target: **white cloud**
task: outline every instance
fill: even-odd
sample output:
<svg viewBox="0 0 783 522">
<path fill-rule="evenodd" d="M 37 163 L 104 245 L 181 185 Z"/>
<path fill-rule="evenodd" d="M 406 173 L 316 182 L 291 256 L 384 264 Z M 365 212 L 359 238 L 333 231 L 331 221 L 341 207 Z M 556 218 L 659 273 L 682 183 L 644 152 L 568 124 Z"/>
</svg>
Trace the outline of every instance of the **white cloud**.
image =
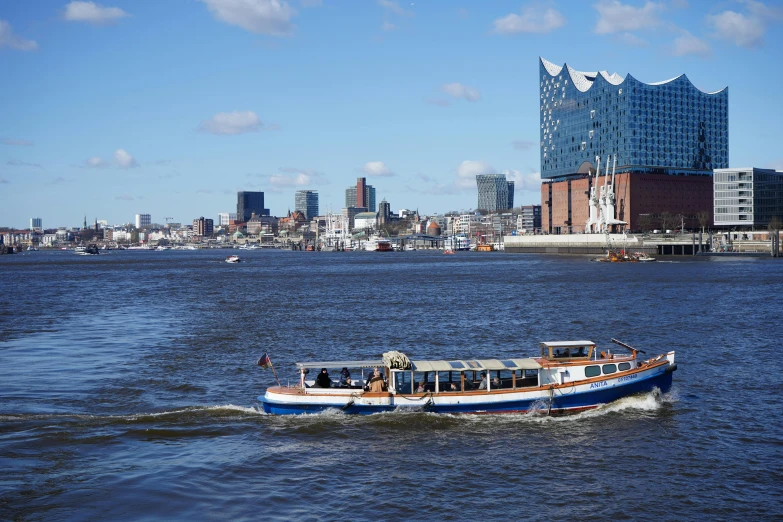
<svg viewBox="0 0 783 522">
<path fill-rule="evenodd" d="M 279 168 L 279 172 L 268 177 L 268 183 L 273 187 L 299 187 L 303 186 L 328 184 L 328 180 L 324 177 L 323 173 L 310 169 L 303 169 L 292 167 Z"/>
<path fill-rule="evenodd" d="M 132 201 L 135 199 L 132 195 L 128 194 L 123 194 L 121 195 L 115 196 L 115 200 Z"/>
<path fill-rule="evenodd" d="M 457 179 L 455 183 L 457 189 L 476 189 L 476 174 L 483 174 L 496 173 L 493 167 L 486 163 L 481 161 L 465 160 L 460 163 L 456 170 L 457 174 Z"/>
<path fill-rule="evenodd" d="M 120 19 L 131 16 L 119 7 L 105 7 L 90 1 L 72 1 L 65 7 L 64 19 L 68 21 L 85 22 L 95 25 L 104 25 L 113 23 Z"/>
<path fill-rule="evenodd" d="M 365 163 L 361 170 L 365 174 L 369 176 L 376 177 L 390 177 L 395 175 L 383 162 L 379 161 L 372 161 Z"/>
<path fill-rule="evenodd" d="M 252 111 L 235 111 L 228 113 L 224 112 L 218 113 L 208 120 L 202 121 L 199 128 L 202 131 L 220 135 L 236 135 L 244 133 L 258 131 L 263 125 L 260 119 L 256 113 Z"/>
<path fill-rule="evenodd" d="M 412 11 L 406 10 L 399 5 L 398 2 L 390 0 L 378 0 L 378 5 L 398 15 L 403 16 L 413 16 Z"/>
<path fill-rule="evenodd" d="M 783 18 L 783 11 L 779 8 L 771 8 L 760 2 L 746 0 L 741 2 L 746 7 L 747 13 L 741 13 L 729 10 L 724 11 L 716 15 L 707 15 L 707 22 L 714 30 L 713 37 L 733 42 L 737 46 L 749 48 L 762 44 L 768 23 L 773 20 L 779 20 Z"/>
<path fill-rule="evenodd" d="M 32 146 L 35 144 L 31 141 L 21 139 L 1 138 L 0 143 L 7 145 L 18 146 Z"/>
<path fill-rule="evenodd" d="M 515 190 L 532 191 L 540 191 L 541 181 L 541 177 L 539 172 L 532 172 L 525 174 L 518 170 L 511 169 L 500 172 L 505 174 L 508 181 L 515 181 Z"/>
<path fill-rule="evenodd" d="M 494 32 L 500 34 L 535 33 L 547 33 L 565 25 L 565 19 L 560 12 L 552 8 L 543 9 L 539 6 L 528 6 L 521 9 L 521 15 L 513 13 L 508 14 L 504 17 L 494 20 Z"/>
<path fill-rule="evenodd" d="M 90 158 L 85 162 L 85 166 L 89 168 L 104 168 L 108 167 L 109 163 L 101 158 L 96 156 Z"/>
<path fill-rule="evenodd" d="M 398 27 L 396 25 L 387 21 L 384 21 L 381 28 L 384 31 L 389 32 L 394 30 Z"/>
<path fill-rule="evenodd" d="M 292 35 L 295 27 L 290 20 L 298 13 L 283 0 L 200 0 L 205 3 L 215 18 L 232 25 L 238 26 L 253 33 L 282 37 Z"/>
<path fill-rule="evenodd" d="M 445 93 L 453 97 L 473 102 L 478 100 L 482 97 L 477 89 L 458 83 L 452 83 L 448 84 L 443 84 L 440 89 Z"/>
<path fill-rule="evenodd" d="M 114 161 L 119 167 L 124 169 L 137 167 L 139 165 L 133 157 L 133 156 L 123 149 L 119 149 L 114 152 Z"/>
<path fill-rule="evenodd" d="M 655 27 L 661 24 L 658 14 L 665 9 L 664 4 L 647 1 L 644 6 L 639 8 L 629 5 L 623 4 L 618 0 L 602 0 L 593 6 L 598 12 L 599 18 L 593 31 L 600 34 L 620 33 Z"/>
<path fill-rule="evenodd" d="M 0 48 L 5 47 L 9 47 L 13 49 L 24 51 L 34 51 L 39 49 L 38 44 L 33 40 L 27 40 L 20 37 L 14 33 L 10 23 L 4 20 L 0 19 Z"/>
<path fill-rule="evenodd" d="M 704 57 L 711 54 L 711 49 L 707 43 L 691 34 L 690 32 L 683 30 L 680 36 L 675 38 L 671 52 L 675 56 L 695 55 Z"/>
<path fill-rule="evenodd" d="M 618 35 L 617 34 L 617 38 L 622 44 L 635 47 L 644 47 L 648 45 L 648 42 L 645 40 L 632 33 L 626 32 Z"/>
</svg>

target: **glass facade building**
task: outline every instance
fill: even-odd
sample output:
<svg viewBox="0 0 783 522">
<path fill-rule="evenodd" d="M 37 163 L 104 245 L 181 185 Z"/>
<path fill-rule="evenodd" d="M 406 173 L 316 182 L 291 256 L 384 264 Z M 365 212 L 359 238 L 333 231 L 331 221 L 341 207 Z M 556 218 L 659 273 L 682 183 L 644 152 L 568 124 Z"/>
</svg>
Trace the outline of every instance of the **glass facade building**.
<svg viewBox="0 0 783 522">
<path fill-rule="evenodd" d="M 478 193 L 478 197 L 477 208 L 493 212 L 513 208 L 514 192 L 514 182 L 506 180 L 506 174 L 478 174 L 476 178 Z"/>
<path fill-rule="evenodd" d="M 300 190 L 295 193 L 295 210 L 303 213 L 309 221 L 310 220 L 319 215 L 319 201 L 318 192 L 314 190 Z"/>
<path fill-rule="evenodd" d="M 728 168 L 728 88 L 709 93 L 698 90 L 684 74 L 667 81 L 646 84 L 629 75 L 623 78 L 615 73 L 576 71 L 566 64 L 560 67 L 540 57 L 539 70 L 540 92 L 540 154 L 542 178 L 555 180 L 585 174 L 596 167 L 596 156 L 602 158 L 602 169 L 607 158 L 617 155 L 616 171 L 679 175 L 711 175 L 713 169 Z"/>
<path fill-rule="evenodd" d="M 719 226 L 767 226 L 773 217 L 783 218 L 783 172 L 768 169 L 748 168 L 715 170 L 713 178 L 714 194 L 714 225 Z"/>
<path fill-rule="evenodd" d="M 270 216 L 270 210 L 264 208 L 264 192 L 254 192 L 244 191 L 237 193 L 237 220 L 241 222 L 246 222 L 250 220 L 253 214 L 257 216 Z"/>
<path fill-rule="evenodd" d="M 366 184 L 365 178 L 358 178 L 356 186 L 349 187 L 345 191 L 345 208 L 351 207 L 366 208 L 371 212 L 376 212 L 376 189 L 372 186 Z M 361 205 L 357 197 L 360 185 L 364 188 L 364 196 L 363 201 L 366 205 Z"/>
</svg>

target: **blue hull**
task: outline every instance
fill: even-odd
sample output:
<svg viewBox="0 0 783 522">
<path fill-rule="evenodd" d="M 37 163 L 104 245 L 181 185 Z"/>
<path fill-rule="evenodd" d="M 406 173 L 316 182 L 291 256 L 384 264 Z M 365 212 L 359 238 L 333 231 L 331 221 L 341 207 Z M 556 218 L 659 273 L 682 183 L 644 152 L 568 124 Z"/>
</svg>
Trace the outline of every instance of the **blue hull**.
<svg viewBox="0 0 783 522">
<path fill-rule="evenodd" d="M 550 413 L 556 414 L 576 412 L 597 407 L 631 395 L 650 392 L 656 387 L 665 393 L 672 387 L 673 371 L 665 371 L 645 379 L 618 386 L 601 388 L 584 393 L 560 395 L 558 390 L 552 401 Z M 347 407 L 344 403 L 336 403 L 331 405 L 297 404 L 276 403 L 267 401 L 263 395 L 258 397 L 266 413 L 280 415 L 317 413 L 329 410 L 342 410 L 348 414 L 372 414 L 406 409 L 404 405 L 378 406 L 351 405 Z M 528 411 L 536 406 L 540 407 L 543 400 L 549 409 L 549 397 L 541 397 L 534 400 L 522 400 L 473 404 L 454 404 L 432 405 L 426 408 L 426 412 L 443 413 L 519 413 Z M 423 408 L 410 408 L 419 410 Z"/>
</svg>

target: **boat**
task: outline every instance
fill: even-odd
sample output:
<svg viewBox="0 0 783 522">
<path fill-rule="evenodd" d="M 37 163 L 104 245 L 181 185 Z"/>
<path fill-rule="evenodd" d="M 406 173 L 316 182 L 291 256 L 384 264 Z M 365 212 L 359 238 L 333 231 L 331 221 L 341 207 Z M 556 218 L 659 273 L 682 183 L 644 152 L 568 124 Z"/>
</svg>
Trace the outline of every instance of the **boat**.
<svg viewBox="0 0 783 522">
<path fill-rule="evenodd" d="M 273 414 L 302 414 L 336 410 L 351 414 L 369 414 L 403 410 L 413 410 L 437 413 L 513 413 L 536 412 L 549 415 L 573 413 L 595 408 L 630 395 L 658 391 L 665 393 L 671 388 L 673 373 L 677 368 L 674 350 L 642 361 L 637 355 L 644 352 L 612 338 L 614 343 L 631 352 L 614 354 L 609 348 L 599 349 L 595 343 L 586 340 L 547 342 L 540 343 L 540 356 L 533 357 L 469 360 L 412 360 L 399 351 L 386 352 L 381 359 L 295 363 L 299 378 L 297 384 L 271 386 L 258 398 L 265 413 Z M 309 371 L 338 372 L 342 367 L 357 376 L 350 384 L 312 379 Z"/>
<path fill-rule="evenodd" d="M 646 253 L 641 253 L 637 252 L 633 254 L 636 258 L 638 262 L 655 262 L 656 258 L 650 256 Z"/>
<path fill-rule="evenodd" d="M 240 256 L 236 255 L 228 255 L 230 256 L 226 256 L 225 261 L 227 263 L 237 263 L 241 262 Z"/>
<path fill-rule="evenodd" d="M 489 252 L 494 251 L 494 248 L 492 244 L 479 244 L 476 249 L 479 252 Z"/>
<path fill-rule="evenodd" d="M 74 252 L 78 255 L 99 255 L 100 252 L 96 244 L 91 244 L 86 247 L 80 246 L 75 247 Z"/>
<path fill-rule="evenodd" d="M 453 248 L 447 247 L 448 248 L 444 248 L 443 253 L 449 255 L 454 254 L 456 253 Z"/>
<path fill-rule="evenodd" d="M 407 243 L 404 248 L 404 251 L 408 252 L 417 250 L 414 244 L 410 243 Z"/>
<path fill-rule="evenodd" d="M 363 248 L 367 251 L 378 252 L 392 252 L 393 248 L 390 240 L 385 238 L 374 237 L 366 241 Z"/>
</svg>

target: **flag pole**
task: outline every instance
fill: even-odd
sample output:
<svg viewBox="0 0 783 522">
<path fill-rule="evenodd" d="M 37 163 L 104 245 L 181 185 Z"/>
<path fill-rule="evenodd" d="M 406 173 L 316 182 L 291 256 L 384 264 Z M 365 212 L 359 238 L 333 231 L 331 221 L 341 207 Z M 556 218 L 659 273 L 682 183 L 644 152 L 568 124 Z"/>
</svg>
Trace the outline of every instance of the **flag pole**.
<svg viewBox="0 0 783 522">
<path fill-rule="evenodd" d="M 271 357 L 269 357 L 269 360 L 270 366 L 273 372 L 273 374 L 278 384 L 278 385 L 282 387 L 282 385 L 280 382 L 275 370 L 274 366 L 272 362 Z"/>
</svg>

